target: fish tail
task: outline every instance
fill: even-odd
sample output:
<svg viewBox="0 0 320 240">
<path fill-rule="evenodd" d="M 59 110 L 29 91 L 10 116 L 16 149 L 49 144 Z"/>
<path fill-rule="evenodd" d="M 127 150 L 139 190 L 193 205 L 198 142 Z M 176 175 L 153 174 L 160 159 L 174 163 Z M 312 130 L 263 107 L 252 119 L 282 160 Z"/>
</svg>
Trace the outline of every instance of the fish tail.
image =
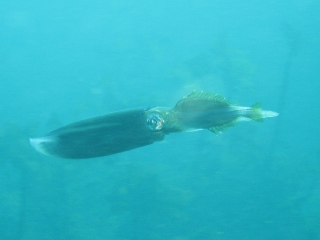
<svg viewBox="0 0 320 240">
<path fill-rule="evenodd" d="M 275 117 L 279 115 L 278 113 L 271 111 L 266 111 L 261 109 L 262 104 L 259 102 L 253 105 L 247 113 L 247 117 L 258 122 L 263 122 L 263 120 L 264 118 Z"/>
</svg>

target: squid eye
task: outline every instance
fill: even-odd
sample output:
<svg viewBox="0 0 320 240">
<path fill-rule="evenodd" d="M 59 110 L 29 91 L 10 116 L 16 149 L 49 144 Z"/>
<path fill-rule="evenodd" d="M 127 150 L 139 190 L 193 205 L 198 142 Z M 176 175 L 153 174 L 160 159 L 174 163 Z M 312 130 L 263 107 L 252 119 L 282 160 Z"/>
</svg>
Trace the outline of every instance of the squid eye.
<svg viewBox="0 0 320 240">
<path fill-rule="evenodd" d="M 156 113 L 149 113 L 147 116 L 146 120 L 146 124 L 149 129 L 154 130 L 161 130 L 163 127 L 164 122 L 165 122 L 163 118 L 160 114 Z"/>
</svg>

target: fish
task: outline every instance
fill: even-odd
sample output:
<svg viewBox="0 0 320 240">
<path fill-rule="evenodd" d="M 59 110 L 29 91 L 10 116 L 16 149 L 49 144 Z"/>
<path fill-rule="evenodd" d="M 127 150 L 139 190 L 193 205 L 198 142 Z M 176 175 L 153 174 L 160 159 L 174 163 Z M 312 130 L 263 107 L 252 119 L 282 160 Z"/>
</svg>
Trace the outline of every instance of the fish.
<svg viewBox="0 0 320 240">
<path fill-rule="evenodd" d="M 271 111 L 265 111 L 261 109 L 261 103 L 257 103 L 249 107 L 239 106 L 232 104 L 226 99 L 220 95 L 207 92 L 195 91 L 179 101 L 172 110 L 177 116 L 181 130 L 186 129 L 198 129 L 200 130 L 207 129 L 216 134 L 220 133 L 224 130 L 232 126 L 235 126 L 238 122 L 254 120 L 259 122 L 263 122 L 263 119 L 266 118 L 278 116 L 278 113 Z"/>
<path fill-rule="evenodd" d="M 30 144 L 39 152 L 45 155 L 63 158 L 78 159 L 101 157 L 119 153 L 141 147 L 149 145 L 155 142 L 162 141 L 166 135 L 173 133 L 194 131 L 207 129 L 215 134 L 219 134 L 226 129 L 237 124 L 239 122 L 253 120 L 258 122 L 262 122 L 264 118 L 269 118 L 278 116 L 278 112 L 262 110 L 259 102 L 250 107 L 239 106 L 231 103 L 220 95 L 208 92 L 200 91 L 195 91 L 178 101 L 173 108 L 161 107 L 144 107 L 114 112 L 99 116 L 75 122 L 59 128 L 50 132 L 42 137 L 30 138 Z"/>
</svg>

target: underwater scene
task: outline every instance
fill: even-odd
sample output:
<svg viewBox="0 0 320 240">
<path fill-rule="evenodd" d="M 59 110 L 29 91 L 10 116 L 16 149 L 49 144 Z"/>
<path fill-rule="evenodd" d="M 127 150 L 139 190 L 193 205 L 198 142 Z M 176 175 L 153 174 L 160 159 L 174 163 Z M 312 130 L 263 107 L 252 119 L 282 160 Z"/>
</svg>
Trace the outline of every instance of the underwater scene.
<svg viewBox="0 0 320 240">
<path fill-rule="evenodd" d="M 15 0 L 0 2 L 0 112 L 0 240 L 62 239 L 75 240 L 107 239 L 124 240 L 187 240 L 206 239 L 229 240 L 320 239 L 320 127 L 316 124 L 320 118 L 319 94 L 320 90 L 320 2 L 316 0 L 246 1 L 197 0 L 157 1 L 102 0 L 90 1 L 28 1 Z"/>
</svg>

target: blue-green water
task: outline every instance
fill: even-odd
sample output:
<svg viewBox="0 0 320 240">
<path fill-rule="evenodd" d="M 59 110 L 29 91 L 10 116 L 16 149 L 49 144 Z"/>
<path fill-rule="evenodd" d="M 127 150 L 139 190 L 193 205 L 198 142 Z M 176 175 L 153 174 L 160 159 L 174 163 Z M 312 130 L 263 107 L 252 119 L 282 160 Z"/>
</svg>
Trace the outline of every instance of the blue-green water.
<svg viewBox="0 0 320 240">
<path fill-rule="evenodd" d="M 0 2 L 0 112 L 0 239 L 165 239 L 180 240 L 203 239 L 311 239 L 320 239 L 320 129 L 318 125 L 319 114 L 320 64 L 320 4 L 318 0 L 270 1 L 211 1 L 207 0 L 167 1 L 111 1 L 4 1 Z M 173 134 L 166 137 L 165 141 L 131 151 L 102 158 L 83 160 L 70 160 L 43 156 L 31 148 L 28 138 L 38 136 L 70 122 L 117 110 L 147 106 L 171 107 L 181 98 L 196 89 L 219 93 L 233 102 L 249 106 L 258 101 L 262 102 L 265 109 L 280 112 L 279 116 L 261 123 L 249 122 L 242 123 L 218 136 L 207 131 Z"/>
</svg>

